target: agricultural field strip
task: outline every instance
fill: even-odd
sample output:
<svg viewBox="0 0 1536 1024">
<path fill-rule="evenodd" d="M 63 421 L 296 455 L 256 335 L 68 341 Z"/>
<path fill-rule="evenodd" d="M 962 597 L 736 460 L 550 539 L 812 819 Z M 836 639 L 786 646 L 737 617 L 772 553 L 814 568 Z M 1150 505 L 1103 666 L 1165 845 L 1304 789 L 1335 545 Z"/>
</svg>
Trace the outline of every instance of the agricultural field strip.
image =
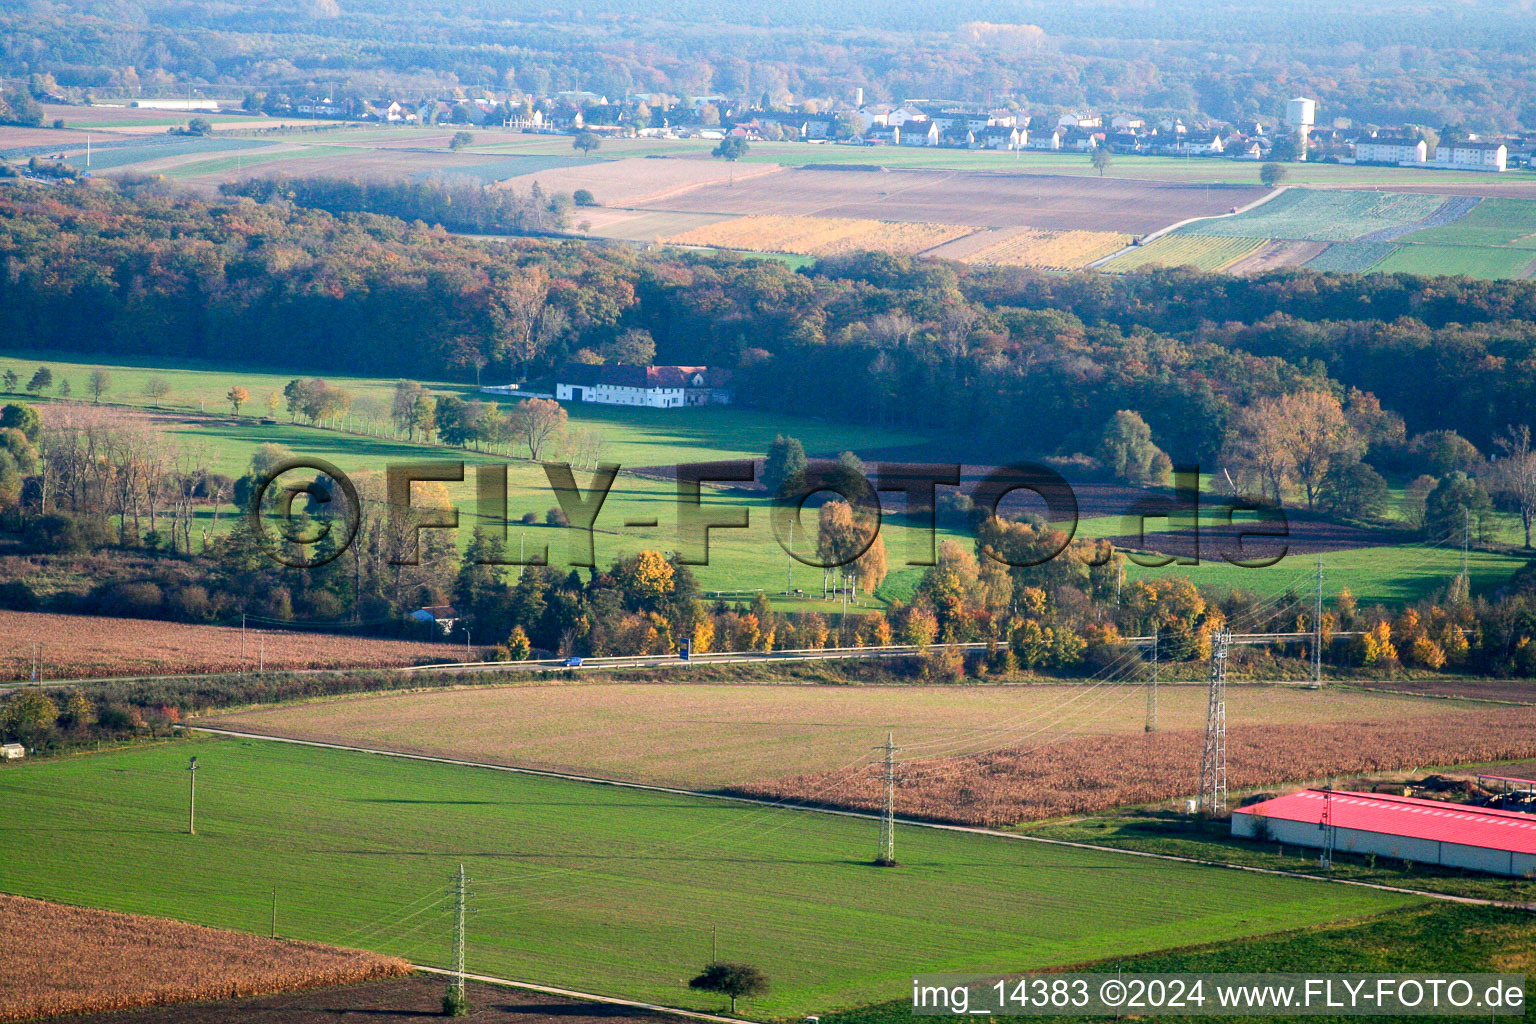
<svg viewBox="0 0 1536 1024">
<path fill-rule="evenodd" d="M 211 929 L 164 918 L 129 915 L 0 894 L 0 923 L 7 934 L 27 934 L 27 949 L 0 950 L 0 1020 L 22 1020 L 63 1014 L 109 1012 L 142 1007 L 350 984 L 409 973 L 406 963 L 357 950 L 278 940 L 241 931 Z"/>
<path fill-rule="evenodd" d="M 1290 188 L 1252 212 L 1185 225 L 1172 233 L 1214 236 L 1233 236 L 1322 241 L 1356 240 L 1392 228 L 1420 224 L 1451 201 L 1447 196 L 1419 193 Z"/>
<path fill-rule="evenodd" d="M 1190 265 L 1207 272 L 1218 272 L 1256 253 L 1267 244 L 1267 239 L 1235 236 L 1209 236 L 1186 234 L 1169 234 L 1138 247 L 1132 248 L 1101 265 L 1100 269 L 1112 272 L 1125 272 L 1160 266 L 1167 267 Z"/>
<path fill-rule="evenodd" d="M 260 733 L 228 730 L 195 725 L 186 728 L 231 738 L 272 742 L 464 767 L 470 767 L 596 785 L 732 802 L 790 811 L 878 821 L 879 813 L 661 786 L 458 759 L 403 753 L 382 749 L 294 739 Z M 1316 876 L 1284 870 L 1147 851 L 1141 851 L 1045 837 L 1012 831 L 896 817 L 897 823 L 908 827 L 1021 841 L 1198 866 L 1222 868 L 1265 875 L 1362 887 L 1396 894 L 1454 903 L 1532 909 L 1523 904 L 1455 895 L 1356 880 Z"/>
<path fill-rule="evenodd" d="M 750 780 L 828 770 L 894 727 L 909 757 L 937 746 L 969 749 L 978 737 L 1002 748 L 1016 745 L 1022 733 L 1048 721 L 1050 736 L 1142 734 L 1142 709 L 1106 705 L 1101 699 L 1117 691 L 1106 678 L 1100 682 L 977 686 L 826 686 L 766 683 L 584 682 L 573 686 L 513 685 L 406 695 L 392 694 L 251 710 L 204 718 L 202 724 L 328 742 L 335 742 L 696 789 L 713 789 Z M 1456 713 L 1441 702 L 1313 692 L 1286 686 L 1235 683 L 1228 716 L 1235 725 L 1336 724 Z M 1199 728 L 1205 719 L 1203 686 L 1164 687 L 1159 717 L 1166 728 Z M 604 737 L 624 739 L 610 749 L 596 743 Z M 1144 693 L 1136 681 L 1125 692 Z"/>
<path fill-rule="evenodd" d="M 705 182 L 678 191 L 662 200 L 614 201 L 619 205 L 730 215 L 830 216 L 923 223 L 969 223 L 981 227 L 1027 226 L 1058 230 L 1105 230 L 1144 235 L 1190 215 L 1211 215 L 1230 207 L 1234 198 L 1243 202 L 1260 189 L 1208 188 L 1107 179 L 911 170 L 896 172 L 807 170 L 787 171 L 768 182 L 745 188 Z"/>
<path fill-rule="evenodd" d="M 1398 245 L 1390 243 L 1332 242 L 1320 253 L 1302 264 L 1312 270 L 1360 273 L 1368 271 L 1397 251 Z"/>
<path fill-rule="evenodd" d="M 159 620 L 137 620 L 100 616 L 0 610 L 0 679 L 26 680 L 32 671 L 34 651 L 40 658 L 44 681 L 51 683 L 67 679 L 138 678 L 170 675 L 209 675 L 252 670 L 261 664 L 271 669 L 318 672 L 357 668 L 387 669 L 433 661 L 452 661 L 464 656 L 464 646 L 452 643 L 351 635 L 302 629 L 302 622 L 288 628 L 252 618 L 248 637 L 236 620 L 222 624 L 200 624 Z"/>
<path fill-rule="evenodd" d="M 1131 236 L 1116 232 L 1086 231 L 1050 231 L 1034 229 L 1024 229 L 975 250 L 952 257 L 964 262 L 981 265 L 1029 266 L 1061 270 L 1075 270 L 1098 262 L 1123 250 L 1131 242 Z M 931 251 L 928 255 L 944 255 Z"/>
<path fill-rule="evenodd" d="M 811 255 L 828 255 L 870 249 L 906 254 L 917 254 L 966 236 L 980 229 L 971 226 L 808 216 L 752 215 L 692 228 L 666 239 L 667 244 L 707 246 Z"/>
<path fill-rule="evenodd" d="M 470 952 L 475 968 L 498 973 L 515 961 L 517 974 L 542 982 L 706 1008 L 719 1005 L 683 990 L 676 977 L 696 962 L 699 935 L 714 921 L 760 923 L 721 930 L 733 953 L 760 964 L 776 980 L 773 993 L 753 1005 L 760 1013 L 860 1004 L 902 987 L 914 962 L 954 970 L 968 959 L 1042 966 L 1175 946 L 1195 934 L 1217 941 L 1380 912 L 1422 901 L 1416 894 L 1310 885 L 1276 874 L 1243 882 L 1203 865 L 1148 859 L 1141 870 L 1103 852 L 996 843 L 997 836 L 901 828 L 905 871 L 871 876 L 863 858 L 873 834 L 838 817 L 781 814 L 766 806 L 730 813 L 721 802 L 656 793 L 640 801 L 622 789 L 527 777 L 511 789 L 487 774 L 423 763 L 407 770 L 384 758 L 242 741 L 213 741 L 198 751 L 209 773 L 200 777 L 198 840 L 185 838 L 181 751 L 157 747 L 0 773 L 20 809 L 50 801 L 76 821 L 107 812 L 128 829 L 110 835 L 51 831 L 40 814 L 22 813 L 11 825 L 35 856 L 10 860 L 9 876 L 34 894 L 196 918 L 203 923 L 249 928 L 252 911 L 264 931 L 272 843 L 284 849 L 287 935 L 324 940 L 364 919 L 384 951 L 441 964 L 442 939 L 411 938 L 388 925 L 412 892 L 441 904 L 441 878 L 467 849 L 475 850 L 477 928 Z M 1134 870 L 1141 884 L 1081 887 L 1083 870 Z M 877 920 L 896 926 L 899 940 L 873 946 L 856 941 Z M 741 856 L 761 866 L 761 884 L 745 890 L 739 884 Z M 270 801 L 275 789 L 288 794 L 281 807 Z M 680 877 L 676 859 L 694 866 Z"/>
<path fill-rule="evenodd" d="M 1482 201 L 1480 197 L 1456 197 L 1449 199 L 1438 208 L 1419 221 L 1411 224 L 1388 227 L 1362 236 L 1356 240 L 1367 243 L 1380 242 L 1393 242 L 1420 231 L 1433 229 L 1454 223 L 1468 214 Z"/>
</svg>

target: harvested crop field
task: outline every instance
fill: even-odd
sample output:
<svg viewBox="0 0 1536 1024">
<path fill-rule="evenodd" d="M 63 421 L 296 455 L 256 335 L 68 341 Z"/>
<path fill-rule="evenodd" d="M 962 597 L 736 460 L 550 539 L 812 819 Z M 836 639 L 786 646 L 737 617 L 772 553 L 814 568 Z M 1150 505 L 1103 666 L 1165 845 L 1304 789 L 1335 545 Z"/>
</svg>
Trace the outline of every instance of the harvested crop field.
<svg viewBox="0 0 1536 1024">
<path fill-rule="evenodd" d="M 631 206 L 662 203 L 670 197 L 703 187 L 736 188 L 744 193 L 757 191 L 766 184 L 765 179 L 780 179 L 782 170 L 777 164 L 734 165 L 706 158 L 631 158 L 598 162 L 580 167 L 565 168 L 558 173 L 559 191 L 586 189 L 592 192 L 596 202 L 605 206 Z M 526 191 L 540 175 L 527 175 L 506 179 L 501 186 Z M 676 208 L 684 212 L 739 212 L 730 210 L 717 211 L 685 205 Z M 555 181 L 546 173 L 540 183 L 547 189 L 555 187 Z"/>
<path fill-rule="evenodd" d="M 1032 267 L 1055 270 L 1076 270 L 1116 252 L 1130 244 L 1131 236 L 1123 233 L 1095 231 L 1051 231 L 1029 228 L 1020 228 L 989 232 L 982 236 L 985 243 L 962 248 L 972 241 L 967 238 L 927 254 L 979 265 Z"/>
<path fill-rule="evenodd" d="M 733 187 L 721 181 L 680 188 L 665 197 L 623 200 L 605 197 L 594 187 L 598 201 L 677 211 L 744 215 L 817 216 L 943 224 L 969 224 L 981 227 L 1029 227 L 1057 230 L 1092 230 L 1144 234 L 1186 218 L 1216 215 L 1266 194 L 1261 187 L 1183 185 L 1109 178 L 940 171 L 844 171 L 796 169 L 745 181 L 739 174 Z M 571 187 L 592 187 L 574 180 L 585 168 L 572 173 Z M 667 165 L 684 161 L 650 161 Z"/>
<path fill-rule="evenodd" d="M 1266 245 L 1266 239 L 1253 237 L 1219 237 L 1176 233 L 1163 236 L 1129 251 L 1106 264 L 1103 269 L 1112 272 L 1125 272 L 1157 267 L 1193 266 L 1204 271 L 1220 271 L 1253 255 Z"/>
<path fill-rule="evenodd" d="M 924 224 L 828 217 L 788 217 L 751 215 L 694 228 L 667 239 L 672 244 L 705 246 L 818 256 L 827 256 L 862 251 L 878 251 L 906 255 L 914 255 L 971 233 L 975 228 L 945 224 Z"/>
<path fill-rule="evenodd" d="M 699 789 L 833 770 L 863 760 L 889 729 L 913 756 L 938 751 L 972 752 L 1087 734 L 1141 735 L 1145 691 L 1140 685 L 854 686 L 659 684 L 531 685 L 377 696 L 258 710 L 201 719 L 199 724 L 242 731 Z M 1415 698 L 1234 684 L 1229 695 L 1229 719 L 1236 725 L 1335 723 L 1397 719 L 1453 712 L 1453 708 Z M 1194 729 L 1204 722 L 1206 694 L 1203 686 L 1162 686 L 1159 693 L 1159 720 L 1170 729 Z"/>
<path fill-rule="evenodd" d="M 0 681 L 31 679 L 35 643 L 43 681 L 129 675 L 165 675 L 255 671 L 264 652 L 264 665 L 268 670 L 403 666 L 439 661 L 463 661 L 464 649 L 458 645 L 249 628 L 242 639 L 241 628 L 122 618 L 0 611 Z"/>
<path fill-rule="evenodd" d="M 202 927 L 162 918 L 113 913 L 0 894 L 0 930 L 11 939 L 0 947 L 0 1021 L 17 1021 L 69 1013 L 116 1010 L 345 984 L 406 974 L 410 967 L 400 959 L 313 943 L 267 939 L 238 932 Z"/>
<path fill-rule="evenodd" d="M 644 242 L 662 242 L 667 238 L 694 229 L 718 223 L 726 218 L 717 215 L 635 211 L 627 209 L 591 207 L 578 209 L 573 212 L 572 221 L 579 227 L 585 223 L 584 233 L 601 237 Z"/>
<path fill-rule="evenodd" d="M 1088 737 L 973 756 L 907 762 L 898 769 L 895 804 L 898 815 L 994 827 L 1186 796 L 1197 791 L 1203 731 L 1184 728 L 1146 734 Z M 1461 711 L 1439 715 L 1382 718 L 1348 724 L 1233 725 L 1227 737 L 1229 784 L 1234 791 L 1331 777 L 1441 765 L 1481 763 L 1536 756 L 1536 707 Z M 883 781 L 868 765 L 730 788 L 733 793 L 779 800 L 797 800 L 874 810 L 883 804 Z"/>
<path fill-rule="evenodd" d="M 1322 242 L 1286 240 L 1271 240 L 1251 254 L 1229 265 L 1225 271 L 1235 275 L 1248 275 L 1257 274 L 1284 267 L 1299 266 L 1319 255 L 1327 248 L 1327 244 Z"/>
<path fill-rule="evenodd" d="M 305 990 L 241 999 L 95 1015 L 81 1024 L 232 1024 L 237 1021 L 268 1024 L 420 1024 L 421 1019 L 440 1017 L 444 981 L 439 975 L 419 974 L 332 988 Z M 587 1003 L 532 991 L 468 981 L 466 991 L 471 1008 L 466 1024 L 583 1024 L 676 1023 L 679 1018 L 612 1004 Z"/>
<path fill-rule="evenodd" d="M 1366 683 L 1358 685 L 1375 691 L 1438 697 L 1536 705 L 1536 680 L 1462 679 L 1432 679 L 1399 679 L 1377 683 Z"/>
</svg>

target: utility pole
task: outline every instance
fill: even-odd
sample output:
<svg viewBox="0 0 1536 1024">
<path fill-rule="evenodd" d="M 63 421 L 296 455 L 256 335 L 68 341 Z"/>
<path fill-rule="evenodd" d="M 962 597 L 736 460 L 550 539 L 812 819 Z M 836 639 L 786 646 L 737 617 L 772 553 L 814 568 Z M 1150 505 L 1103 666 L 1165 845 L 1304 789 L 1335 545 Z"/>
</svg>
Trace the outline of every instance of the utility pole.
<svg viewBox="0 0 1536 1024">
<path fill-rule="evenodd" d="M 259 672 L 264 672 L 264 642 L 265 638 L 264 633 L 259 631 L 258 635 L 259 643 Z"/>
<path fill-rule="evenodd" d="M 240 636 L 240 663 L 243 670 L 246 664 L 245 644 L 247 620 L 247 614 L 242 610 L 242 620 Z"/>
<path fill-rule="evenodd" d="M 1213 636 L 1208 689 L 1208 708 L 1200 780 L 1199 808 L 1212 814 L 1225 812 L 1227 801 L 1226 733 L 1225 687 L 1228 647 L 1231 635 L 1228 630 L 1220 630 Z"/>
<path fill-rule="evenodd" d="M 1157 730 L 1158 724 L 1157 690 L 1159 665 L 1159 652 L 1158 648 L 1159 630 L 1155 625 L 1152 641 L 1152 654 L 1151 677 L 1148 695 L 1147 715 L 1145 727 L 1145 731 L 1150 733 Z"/>
<path fill-rule="evenodd" d="M 270 937 L 276 939 L 277 917 L 277 888 L 274 886 L 272 890 L 271 899 L 271 926 Z"/>
<path fill-rule="evenodd" d="M 1464 510 L 1464 531 L 1462 548 L 1461 569 L 1461 573 L 1464 578 L 1468 575 L 1468 553 L 1470 529 L 1470 507 Z"/>
<path fill-rule="evenodd" d="M 789 539 L 787 557 L 788 565 L 787 569 L 786 588 L 785 596 L 788 598 L 792 592 L 792 577 L 794 560 L 793 549 L 794 520 L 791 518 L 789 524 Z"/>
<path fill-rule="evenodd" d="M 1314 685 L 1321 685 L 1322 646 L 1323 637 L 1322 624 L 1322 586 L 1323 572 L 1321 556 L 1319 554 L 1317 561 L 1314 603 L 1313 655 L 1312 680 Z"/>
<path fill-rule="evenodd" d="M 468 881 L 462 862 L 456 874 L 450 877 L 454 884 L 450 893 L 454 898 L 453 975 L 445 1003 L 445 1007 L 453 1017 L 467 1015 L 468 1007 L 465 991 L 465 925 Z"/>
<path fill-rule="evenodd" d="M 189 835 L 195 835 L 195 798 L 196 790 L 195 783 L 197 767 L 197 757 L 192 756 L 189 763 Z"/>
<path fill-rule="evenodd" d="M 40 685 L 40 643 L 35 641 L 33 645 L 34 651 L 32 673 L 32 677 L 31 681 L 35 684 Z"/>
<path fill-rule="evenodd" d="M 887 744 L 873 749 L 884 752 L 884 803 L 881 821 L 879 853 L 875 862 L 878 866 L 895 866 L 897 862 L 894 855 L 894 797 L 895 763 L 894 756 L 898 750 L 894 745 L 893 732 L 888 732 Z"/>
<path fill-rule="evenodd" d="M 1331 870 L 1333 863 L 1333 855 L 1335 847 L 1335 838 L 1336 834 L 1331 819 L 1331 785 L 1323 790 L 1324 804 L 1320 826 L 1323 831 L 1323 851 L 1319 859 L 1320 866 L 1326 870 Z"/>
<path fill-rule="evenodd" d="M 711 963 L 719 963 L 718 952 L 718 941 L 717 926 L 712 925 L 711 929 L 712 937 L 712 952 Z"/>
</svg>

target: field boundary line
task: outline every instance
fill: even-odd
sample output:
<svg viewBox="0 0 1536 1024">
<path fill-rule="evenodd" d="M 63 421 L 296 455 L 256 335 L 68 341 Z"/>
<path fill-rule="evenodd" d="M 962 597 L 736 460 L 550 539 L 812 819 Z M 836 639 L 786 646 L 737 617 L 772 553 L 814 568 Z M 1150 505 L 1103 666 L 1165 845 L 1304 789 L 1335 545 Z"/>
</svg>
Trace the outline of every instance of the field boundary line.
<svg viewBox="0 0 1536 1024">
<path fill-rule="evenodd" d="M 184 724 L 181 729 L 225 736 L 376 755 L 462 767 L 482 768 L 498 771 L 651 792 L 788 809 L 874 821 L 881 820 L 877 813 L 763 798 L 612 779 L 544 769 L 529 768 L 375 748 Z M 987 828 L 899 817 L 894 820 L 900 825 L 1071 848 L 1178 863 L 1212 867 L 1333 884 L 1353 886 L 1459 904 L 1498 907 L 1536 913 L 1536 904 L 1530 904 L 1449 894 L 1352 879 L 1326 877 L 1288 870 L 1092 844 Z"/>
<path fill-rule="evenodd" d="M 1294 186 L 1279 186 L 1268 194 L 1226 213 L 1193 217 L 1172 224 L 1146 235 L 1141 236 L 1139 245 L 1130 245 L 1115 253 L 1089 264 L 1087 269 L 1097 269 L 1125 253 L 1150 243 L 1184 226 L 1203 221 L 1231 218 L 1248 212 L 1274 199 Z"/>
<path fill-rule="evenodd" d="M 702 1012 L 555 987 L 479 974 L 465 973 L 464 979 L 485 983 L 602 1003 L 627 1007 L 720 1024 L 745 1024 L 744 1019 L 717 1015 Z M 414 969 L 435 975 L 457 977 L 456 971 L 419 964 L 411 964 Z"/>
</svg>

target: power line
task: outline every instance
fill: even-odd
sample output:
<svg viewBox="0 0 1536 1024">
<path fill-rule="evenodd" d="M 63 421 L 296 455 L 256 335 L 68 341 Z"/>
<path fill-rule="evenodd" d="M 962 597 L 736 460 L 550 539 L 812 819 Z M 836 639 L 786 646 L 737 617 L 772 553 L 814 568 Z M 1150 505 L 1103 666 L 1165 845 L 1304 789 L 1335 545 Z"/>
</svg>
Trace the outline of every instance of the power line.
<svg viewBox="0 0 1536 1024">
<path fill-rule="evenodd" d="M 468 1014 L 468 1005 L 465 990 L 465 934 L 467 891 L 468 881 L 464 866 L 461 862 L 456 874 L 450 878 L 454 884 L 450 894 L 455 899 L 452 960 L 454 972 L 445 1001 L 445 1008 L 451 1016 L 463 1016 Z"/>
<path fill-rule="evenodd" d="M 1200 778 L 1199 807 L 1213 815 L 1225 812 L 1227 800 L 1226 721 L 1225 689 L 1228 647 L 1231 635 L 1228 630 L 1222 630 L 1213 635 L 1209 674 L 1207 717 Z"/>
<path fill-rule="evenodd" d="M 894 756 L 898 749 L 894 746 L 893 732 L 889 732 L 885 745 L 874 749 L 884 751 L 884 801 L 880 827 L 879 851 L 875 863 L 879 866 L 896 866 L 896 860 L 894 854 L 894 790 L 895 768 Z"/>
<path fill-rule="evenodd" d="M 189 835 L 195 835 L 195 824 L 196 774 L 198 763 L 197 756 L 190 757 L 188 769 L 189 777 L 189 803 L 188 807 L 189 817 L 189 826 L 188 831 Z"/>
<path fill-rule="evenodd" d="M 1323 571 L 1321 554 L 1317 558 L 1313 622 L 1313 653 L 1312 680 L 1315 685 L 1321 685 L 1321 666 L 1322 652 L 1321 648 L 1323 636 L 1322 623 L 1322 593 Z"/>
</svg>

